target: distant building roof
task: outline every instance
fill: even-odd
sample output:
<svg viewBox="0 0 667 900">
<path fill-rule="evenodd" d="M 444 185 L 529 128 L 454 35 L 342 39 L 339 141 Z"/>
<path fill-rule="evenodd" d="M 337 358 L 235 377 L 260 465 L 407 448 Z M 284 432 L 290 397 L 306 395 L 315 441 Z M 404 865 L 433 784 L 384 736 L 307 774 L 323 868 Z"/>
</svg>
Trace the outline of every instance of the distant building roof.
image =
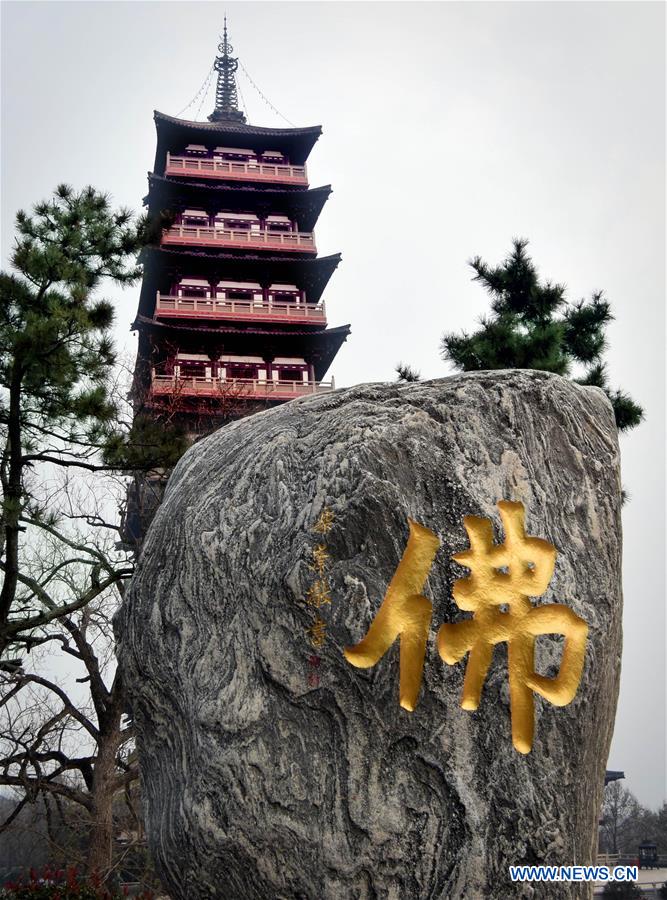
<svg viewBox="0 0 667 900">
<path fill-rule="evenodd" d="M 606 770 L 605 775 L 605 786 L 613 781 L 620 780 L 625 778 L 624 772 L 615 770 Z"/>
</svg>

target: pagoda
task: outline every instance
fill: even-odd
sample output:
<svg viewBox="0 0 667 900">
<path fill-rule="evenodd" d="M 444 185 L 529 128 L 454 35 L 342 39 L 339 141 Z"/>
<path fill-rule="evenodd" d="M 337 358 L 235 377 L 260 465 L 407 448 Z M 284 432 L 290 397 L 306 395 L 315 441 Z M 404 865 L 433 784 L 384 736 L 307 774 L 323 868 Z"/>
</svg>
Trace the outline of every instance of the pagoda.
<svg viewBox="0 0 667 900">
<path fill-rule="evenodd" d="M 182 120 L 156 111 L 157 148 L 145 204 L 157 238 L 142 251 L 143 278 L 137 315 L 132 328 L 138 332 L 138 349 L 132 392 L 134 415 L 179 424 L 193 441 L 231 420 L 301 396 L 334 390 L 334 382 L 324 380 L 334 358 L 350 331 L 347 325 L 329 329 L 322 294 L 340 259 L 340 254 L 318 258 L 313 229 L 332 187 L 309 188 L 306 160 L 322 131 L 320 126 L 301 128 L 271 128 L 249 125 L 238 104 L 235 74 L 239 63 L 228 40 L 226 19 L 214 66 L 217 73 L 216 106 L 206 122 Z M 161 497 L 166 472 L 150 479 L 142 478 L 129 494 L 124 529 L 132 541 L 138 542 Z"/>
</svg>

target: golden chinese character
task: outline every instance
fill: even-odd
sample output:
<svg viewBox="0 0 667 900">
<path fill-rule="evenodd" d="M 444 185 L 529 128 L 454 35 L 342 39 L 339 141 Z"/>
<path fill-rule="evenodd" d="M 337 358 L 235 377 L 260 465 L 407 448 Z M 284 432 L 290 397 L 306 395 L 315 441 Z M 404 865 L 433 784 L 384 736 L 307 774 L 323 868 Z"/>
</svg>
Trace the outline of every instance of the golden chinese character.
<svg viewBox="0 0 667 900">
<path fill-rule="evenodd" d="M 582 674 L 588 625 L 569 608 L 561 604 L 532 607 L 529 597 L 541 596 L 549 584 L 554 570 L 556 550 L 548 541 L 525 535 L 523 504 L 501 500 L 498 504 L 506 538 L 503 544 L 494 544 L 492 522 L 488 519 L 472 516 L 465 516 L 464 523 L 470 542 L 470 549 L 454 555 L 452 559 L 472 570 L 470 575 L 455 582 L 452 595 L 460 609 L 473 612 L 473 618 L 458 623 L 442 625 L 438 633 L 438 651 L 447 664 L 457 663 L 469 652 L 464 681 L 461 706 L 469 710 L 477 709 L 495 645 L 506 640 L 508 644 L 508 662 L 513 746 L 520 752 L 529 753 L 532 747 L 534 730 L 534 691 L 558 707 L 566 705 L 575 697 Z M 558 676 L 549 679 L 534 672 L 534 648 L 536 635 L 561 634 L 566 638 Z"/>
<path fill-rule="evenodd" d="M 326 623 L 318 616 L 314 623 L 307 630 L 311 637 L 310 642 L 312 646 L 317 648 L 323 646 L 325 639 L 326 627 Z"/>
<path fill-rule="evenodd" d="M 324 544 L 319 544 L 313 548 L 312 554 L 313 558 L 313 564 L 309 567 L 312 571 L 316 571 L 320 576 L 324 574 L 329 556 L 329 555 Z"/>
<path fill-rule="evenodd" d="M 318 608 L 327 603 L 331 604 L 331 599 L 329 591 L 329 587 L 326 580 L 322 579 L 318 579 L 309 589 L 306 594 L 308 604 Z"/>
<path fill-rule="evenodd" d="M 320 515 L 316 523 L 313 527 L 314 531 L 321 534 L 325 534 L 330 531 L 334 520 L 334 515 L 329 509 L 325 508 Z"/>
<path fill-rule="evenodd" d="M 399 679 L 400 706 L 412 712 L 416 705 L 421 684 L 426 646 L 432 610 L 432 605 L 422 592 L 440 542 L 437 536 L 427 528 L 408 519 L 410 533 L 406 548 L 387 590 L 382 603 L 364 638 L 354 647 L 345 648 L 344 654 L 349 663 L 361 668 L 367 668 L 376 664 L 387 651 L 396 639 L 400 636 Z"/>
</svg>

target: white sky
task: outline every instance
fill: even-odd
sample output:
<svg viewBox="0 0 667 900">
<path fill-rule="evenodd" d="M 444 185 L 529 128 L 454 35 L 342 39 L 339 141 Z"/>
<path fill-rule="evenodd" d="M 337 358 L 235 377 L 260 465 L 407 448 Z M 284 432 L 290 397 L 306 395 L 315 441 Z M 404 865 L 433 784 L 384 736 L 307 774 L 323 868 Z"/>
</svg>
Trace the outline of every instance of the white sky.
<svg viewBox="0 0 667 900">
<path fill-rule="evenodd" d="M 15 211 L 47 197 L 57 183 L 92 184 L 111 193 L 116 202 L 139 210 L 155 148 L 153 108 L 176 116 L 195 95 L 210 69 L 226 8 L 234 51 L 271 102 L 296 125 L 322 124 L 325 130 L 308 163 L 312 186 L 331 183 L 334 189 L 316 230 L 320 254 L 343 251 L 343 261 L 325 293 L 331 326 L 351 322 L 352 334 L 331 369 L 339 386 L 390 379 L 399 359 L 417 366 L 425 378 L 449 374 L 437 351 L 441 332 L 472 327 L 489 306 L 485 292 L 471 281 L 467 260 L 474 255 L 499 263 L 516 235 L 530 238 L 530 250 L 544 276 L 567 284 L 571 301 L 604 288 L 617 318 L 609 330 L 611 379 L 645 406 L 647 422 L 622 439 L 623 480 L 632 497 L 624 512 L 625 637 L 621 696 L 609 767 L 626 770 L 627 784 L 645 805 L 656 808 L 665 798 L 665 456 L 664 447 L 665 325 L 664 4 L 656 2 L 379 3 L 25 2 L 2 2 L 2 250 L 7 261 Z M 116 291 L 118 344 L 133 353 L 136 339 L 128 334 L 139 290 Z M 242 76 L 239 80 L 252 124 L 284 125 Z M 212 92 L 198 117 L 213 109 Z M 195 118 L 197 104 L 182 115 Z"/>
</svg>

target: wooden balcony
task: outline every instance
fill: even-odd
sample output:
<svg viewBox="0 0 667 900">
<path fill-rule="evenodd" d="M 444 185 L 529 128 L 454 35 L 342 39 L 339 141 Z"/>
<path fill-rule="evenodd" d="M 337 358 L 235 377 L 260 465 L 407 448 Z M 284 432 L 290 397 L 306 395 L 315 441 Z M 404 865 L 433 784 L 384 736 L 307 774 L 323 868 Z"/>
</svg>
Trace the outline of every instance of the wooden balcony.
<svg viewBox="0 0 667 900">
<path fill-rule="evenodd" d="M 246 250 L 264 250 L 276 252 L 296 252 L 313 254 L 317 252 L 313 233 L 272 231 L 267 229 L 261 230 L 226 229 L 221 227 L 173 225 L 162 237 L 162 245 L 205 246 Z"/>
<path fill-rule="evenodd" d="M 324 303 L 316 305 L 303 302 L 296 303 L 279 303 L 269 300 L 260 305 L 256 302 L 220 299 L 216 298 L 193 298 L 170 296 L 163 296 L 158 291 L 154 318 L 180 318 L 230 320 L 240 320 L 257 322 L 326 324 L 326 313 Z"/>
<path fill-rule="evenodd" d="M 162 375 L 152 374 L 150 397 L 188 397 L 216 398 L 239 401 L 256 399 L 287 400 L 302 396 L 331 391 L 335 389 L 334 379 L 329 382 L 279 381 L 252 379 L 226 379 L 199 377 L 178 377 L 171 375 Z"/>
<path fill-rule="evenodd" d="M 249 181 L 268 183 L 308 186 L 306 167 L 281 164 L 271 164 L 255 162 L 238 162 L 219 159 L 172 155 L 168 152 L 165 173 L 172 176 L 191 176 L 222 180 Z"/>
</svg>

